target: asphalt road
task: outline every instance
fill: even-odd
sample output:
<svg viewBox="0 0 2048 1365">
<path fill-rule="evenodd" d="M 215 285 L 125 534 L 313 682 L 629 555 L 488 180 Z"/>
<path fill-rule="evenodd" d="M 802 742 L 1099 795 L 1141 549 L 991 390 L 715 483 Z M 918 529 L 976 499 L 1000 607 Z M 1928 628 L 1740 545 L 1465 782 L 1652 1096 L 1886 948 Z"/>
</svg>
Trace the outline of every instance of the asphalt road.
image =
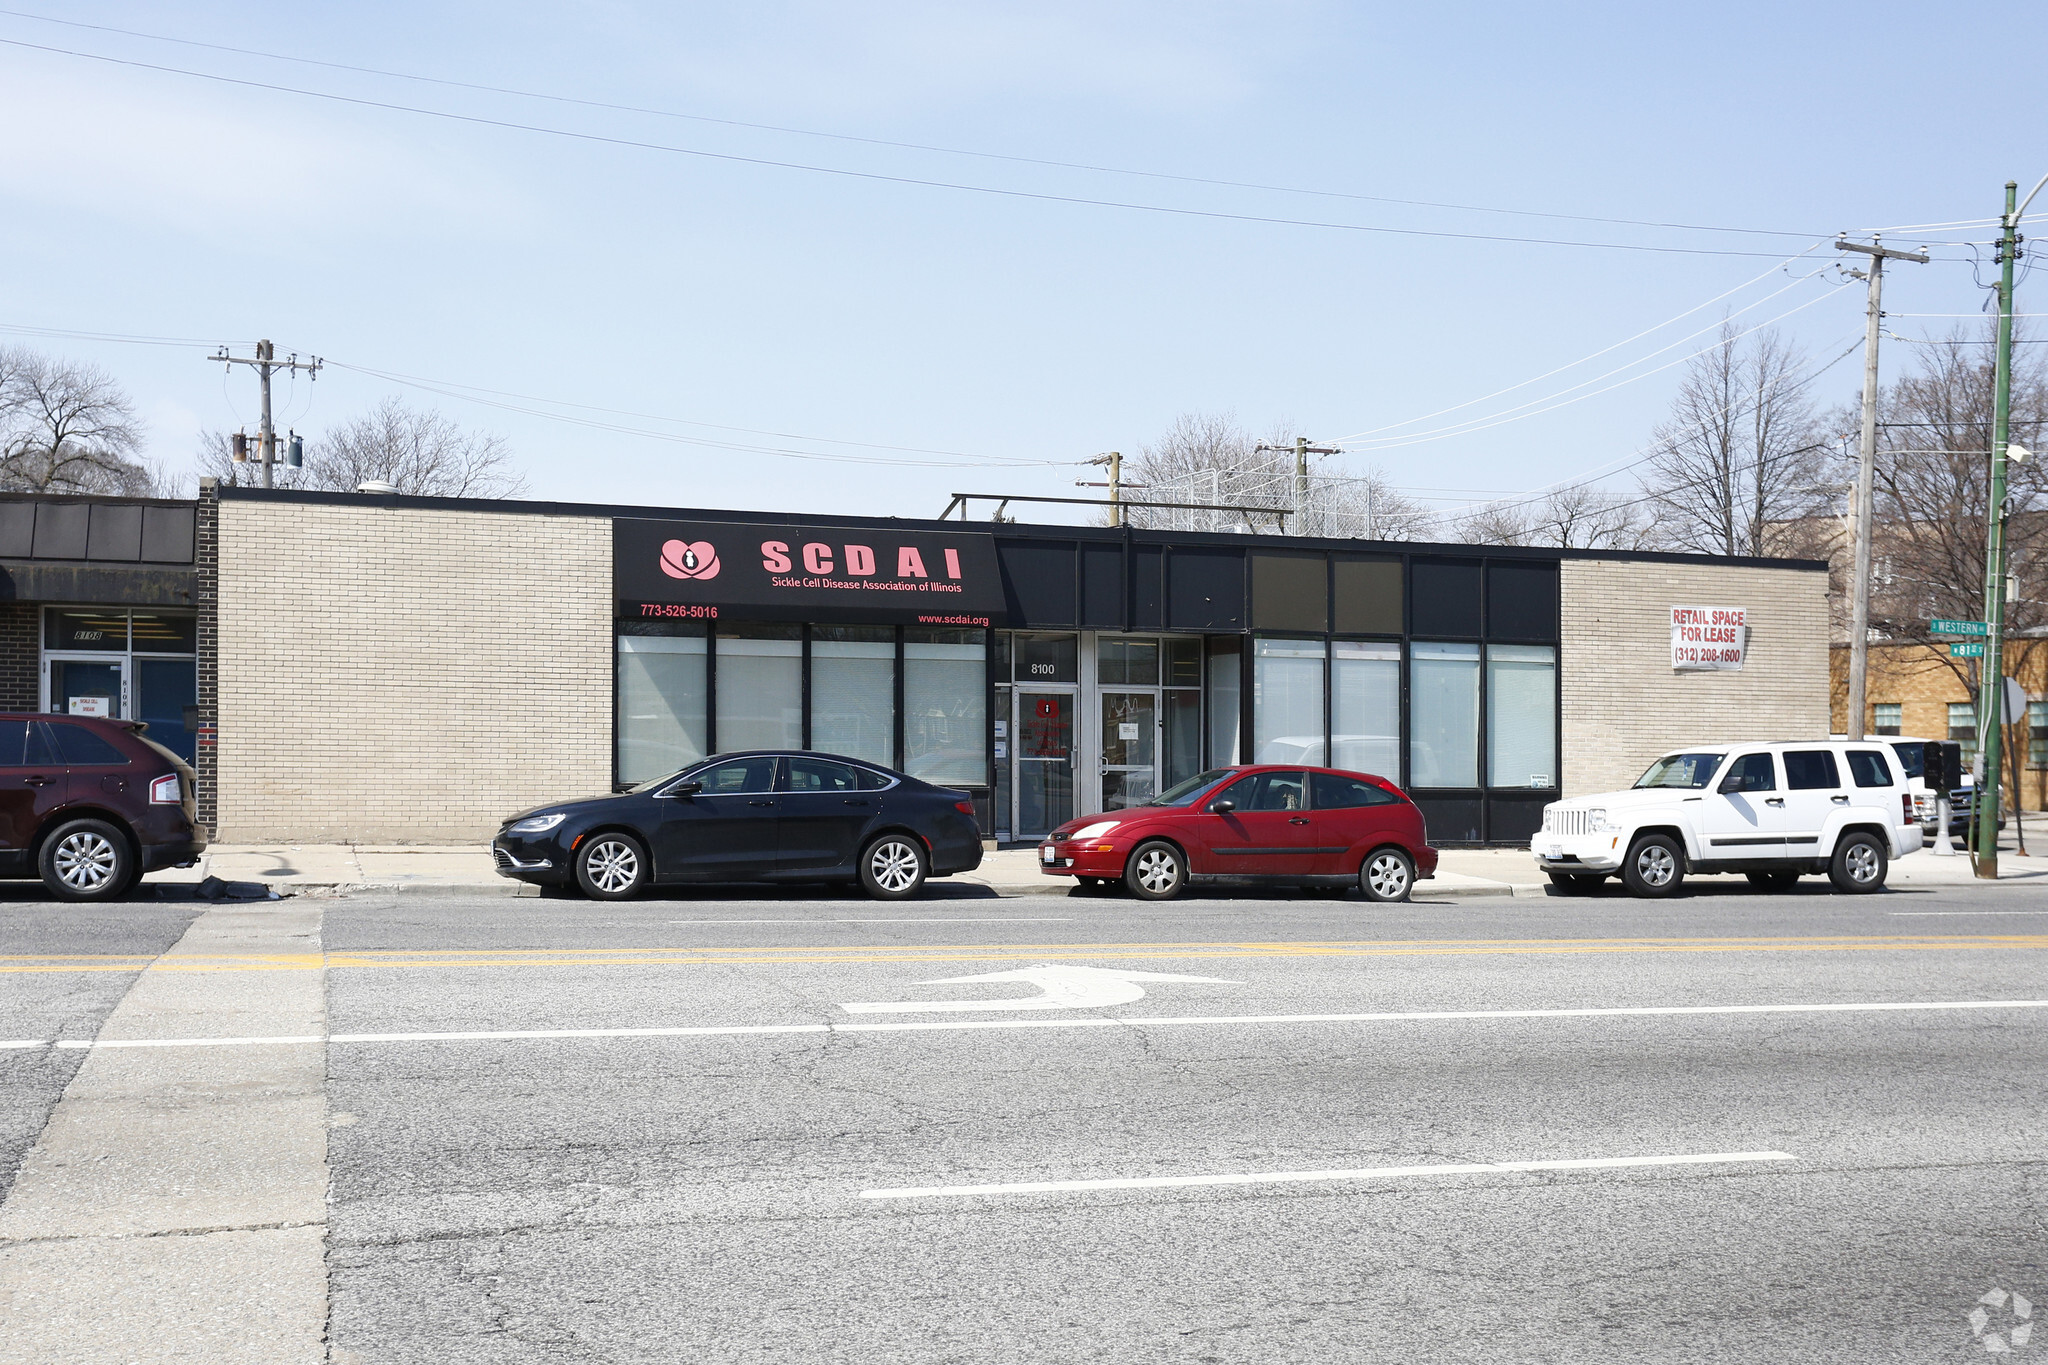
<svg viewBox="0 0 2048 1365">
<path fill-rule="evenodd" d="M 1677 902 L 1491 898 L 1384 908 L 1339 898 L 1230 897 L 1151 905 L 1110 897 L 934 898 L 906 904 L 733 893 L 596 906 L 573 900 L 340 899 L 325 903 L 328 1347 L 335 1362 L 1850 1361 L 1983 1358 L 1968 1314 L 1995 1287 L 2048 1304 L 2047 1008 L 1783 1009 L 2045 999 L 2048 892 L 2015 885 L 1838 898 L 1816 885 L 1776 898 L 1710 885 Z M 120 974 L 6 992 L 10 1037 L 90 1035 Z M 8 951 L 52 952 L 43 936 L 127 933 L 126 953 L 178 934 L 173 907 L 137 907 L 116 930 L 7 903 Z M 848 1004 L 1019 1001 L 1077 979 L 1076 988 L 1142 998 L 1048 1009 L 849 1011 Z M 6 1131 L 33 1131 L 55 1075 L 6 1094 Z M 1045 965 L 1093 974 L 930 984 Z M 2021 1323 L 2009 1298 L 1987 1308 L 1986 1333 Z M 1117 971 L 1209 978 L 1118 982 Z"/>
</svg>

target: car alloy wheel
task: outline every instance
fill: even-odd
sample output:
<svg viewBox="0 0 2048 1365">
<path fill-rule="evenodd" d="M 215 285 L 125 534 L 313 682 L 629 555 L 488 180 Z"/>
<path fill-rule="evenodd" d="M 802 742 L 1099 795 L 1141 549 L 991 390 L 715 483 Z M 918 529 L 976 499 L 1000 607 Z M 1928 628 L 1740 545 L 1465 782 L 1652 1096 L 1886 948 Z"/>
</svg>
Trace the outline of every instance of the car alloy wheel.
<svg viewBox="0 0 2048 1365">
<path fill-rule="evenodd" d="M 86 830 L 69 834 L 58 843 L 53 859 L 57 875 L 67 888 L 82 895 L 100 894 L 111 884 L 118 862 L 118 851 L 110 840 L 97 831 Z"/>
<path fill-rule="evenodd" d="M 1133 855 L 1126 869 L 1125 881 L 1132 893 L 1144 899 L 1160 900 L 1176 896 L 1184 886 L 1186 874 L 1182 856 L 1171 846 L 1162 842 L 1142 845 Z"/>
<path fill-rule="evenodd" d="M 1853 832 L 1843 838 L 1836 851 L 1829 869 L 1829 879 L 1838 891 L 1849 893 L 1868 893 L 1880 889 L 1884 883 L 1887 867 L 1886 850 L 1876 837 L 1866 832 Z"/>
<path fill-rule="evenodd" d="M 913 894 L 922 886 L 927 874 L 923 849 L 905 835 L 887 835 L 868 846 L 861 863 L 861 878 L 864 887 L 871 896 L 880 899 L 903 899 Z"/>
<path fill-rule="evenodd" d="M 1682 883 L 1684 872 L 1680 848 L 1668 835 L 1644 835 L 1632 845 L 1623 869 L 1623 883 L 1633 895 L 1645 897 L 1662 897 L 1674 894 Z"/>
<path fill-rule="evenodd" d="M 579 879 L 587 893 L 600 899 L 624 899 L 636 893 L 647 878 L 646 856 L 636 841 L 621 834 L 601 834 L 584 846 L 579 855 Z"/>
<path fill-rule="evenodd" d="M 1363 894 L 1370 900 L 1377 902 L 1398 902 L 1407 900 L 1413 887 L 1413 867 L 1407 855 L 1398 849 L 1379 849 L 1367 857 L 1361 869 L 1360 884 Z"/>
</svg>

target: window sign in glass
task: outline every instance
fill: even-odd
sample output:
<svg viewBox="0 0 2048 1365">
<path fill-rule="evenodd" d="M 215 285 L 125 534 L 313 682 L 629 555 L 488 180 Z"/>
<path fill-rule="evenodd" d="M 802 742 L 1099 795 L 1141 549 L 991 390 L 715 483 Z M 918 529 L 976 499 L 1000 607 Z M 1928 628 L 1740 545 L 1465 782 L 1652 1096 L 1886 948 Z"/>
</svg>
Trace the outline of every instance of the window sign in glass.
<svg viewBox="0 0 2048 1365">
<path fill-rule="evenodd" d="M 1253 763 L 1303 762 L 1322 764 L 1324 751 L 1324 645 L 1320 640 L 1258 639 L 1253 642 L 1254 660 L 1253 695 Z"/>
<path fill-rule="evenodd" d="M 707 643 L 703 636 L 619 636 L 616 641 L 617 708 L 618 722 L 616 757 L 619 781 L 633 785 L 678 771 L 708 754 L 707 713 Z"/>
<path fill-rule="evenodd" d="M 1409 785 L 1415 788 L 1470 788 L 1478 785 L 1478 745 L 1480 650 L 1479 645 L 1417 642 L 1411 646 Z"/>
<path fill-rule="evenodd" d="M 818 626 L 812 630 L 811 748 L 845 755 L 894 767 L 895 634 L 892 628 Z"/>
<path fill-rule="evenodd" d="M 1488 648 L 1488 786 L 1546 789 L 1558 787 L 1556 739 L 1556 655 L 1553 647 L 1495 645 Z"/>
<path fill-rule="evenodd" d="M 1041 636 L 1021 635 L 1014 636 L 1015 680 L 1019 683 L 1073 683 L 1077 681 L 1078 639 L 1073 635 Z"/>
<path fill-rule="evenodd" d="M 802 654 L 801 627 L 763 625 L 719 629 L 716 639 L 716 746 L 721 751 L 753 749 L 797 749 L 802 747 Z"/>
<path fill-rule="evenodd" d="M 194 614 L 137 611 L 133 613 L 131 626 L 132 650 L 137 653 L 166 654 L 191 654 L 197 651 L 197 622 Z"/>
<path fill-rule="evenodd" d="M 984 631 L 972 629 L 913 627 L 906 629 L 904 651 L 904 771 L 923 780 L 943 784 L 982 786 L 988 784 L 986 654 Z"/>
<path fill-rule="evenodd" d="M 45 649 L 62 651 L 96 651 L 125 652 L 128 648 L 128 614 L 121 609 L 100 610 L 52 609 L 45 612 Z M 189 645 L 183 652 L 193 652 Z"/>
<path fill-rule="evenodd" d="M 1157 641 L 1104 637 L 1098 640 L 1098 683 L 1108 686 L 1125 685 L 1156 685 L 1159 681 L 1159 646 Z"/>
<path fill-rule="evenodd" d="M 1398 644 L 1337 641 L 1332 643 L 1332 756 L 1330 766 L 1380 775 L 1398 781 L 1400 765 L 1400 648 Z"/>
</svg>

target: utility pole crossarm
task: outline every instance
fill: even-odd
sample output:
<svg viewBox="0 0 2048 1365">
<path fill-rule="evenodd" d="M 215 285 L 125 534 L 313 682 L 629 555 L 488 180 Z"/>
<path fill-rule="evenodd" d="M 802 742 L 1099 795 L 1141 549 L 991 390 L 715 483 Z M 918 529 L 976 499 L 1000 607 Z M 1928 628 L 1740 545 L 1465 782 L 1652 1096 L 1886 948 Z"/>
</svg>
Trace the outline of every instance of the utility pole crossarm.
<svg viewBox="0 0 2048 1365">
<path fill-rule="evenodd" d="M 223 347 L 212 359 L 228 365 L 245 364 L 257 368 L 261 392 L 261 422 L 259 438 L 259 456 L 262 472 L 262 486 L 267 489 L 272 487 L 275 457 L 275 435 L 272 422 L 271 379 L 274 373 L 305 371 L 315 380 L 324 362 L 318 357 L 312 357 L 307 361 L 300 361 L 294 353 L 282 362 L 275 360 L 273 343 L 267 339 L 257 342 L 255 357 L 234 357 Z"/>
<path fill-rule="evenodd" d="M 1889 259 L 1904 260 L 1919 263 L 1928 263 L 1931 259 L 1927 254 L 1902 251 L 1873 244 L 1861 244 L 1838 239 L 1834 244 L 1836 249 L 1863 253 L 1879 259 Z"/>
</svg>

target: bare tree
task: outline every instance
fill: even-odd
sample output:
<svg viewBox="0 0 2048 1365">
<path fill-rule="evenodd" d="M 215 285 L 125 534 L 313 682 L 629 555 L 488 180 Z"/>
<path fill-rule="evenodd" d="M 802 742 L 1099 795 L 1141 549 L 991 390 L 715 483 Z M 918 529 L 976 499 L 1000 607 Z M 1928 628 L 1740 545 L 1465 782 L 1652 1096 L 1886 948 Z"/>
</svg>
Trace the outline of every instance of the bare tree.
<svg viewBox="0 0 2048 1365">
<path fill-rule="evenodd" d="M 525 492 L 525 481 L 512 466 L 512 457 L 504 438 L 489 432 L 467 432 L 437 410 L 415 410 L 393 396 L 365 414 L 307 443 L 303 468 L 273 464 L 273 487 L 350 492 L 367 481 L 383 481 L 408 495 L 480 498 L 513 498 Z M 257 466 L 233 461 L 229 438 L 217 431 L 202 434 L 201 472 L 233 484 L 261 479 Z"/>
<path fill-rule="evenodd" d="M 142 433 L 131 401 L 112 377 L 96 367 L 61 360 L 21 348 L 0 348 L 0 487 L 17 491 L 153 496 L 166 494 L 165 478 L 142 454 Z"/>
<path fill-rule="evenodd" d="M 1821 482 L 1825 447 L 1802 376 L 1807 363 L 1801 352 L 1768 329 L 1742 334 L 1731 321 L 1723 323 L 1718 344 L 1689 362 L 1669 420 L 1655 428 L 1656 451 L 1641 482 L 1658 522 L 1658 540 L 1672 548 L 1725 555 L 1766 555 L 1780 552 L 1777 528 L 1812 511 L 1827 496 Z"/>
<path fill-rule="evenodd" d="M 1215 504 L 1245 511 L 1131 509 L 1130 524 L 1176 530 L 1289 532 L 1306 535 L 1386 540 L 1415 538 L 1429 522 L 1424 508 L 1399 493 L 1376 467 L 1361 473 L 1341 473 L 1324 464 L 1310 467 L 1306 505 L 1297 508 L 1301 493 L 1293 447 L 1296 432 L 1284 426 L 1261 441 L 1240 427 L 1231 414 L 1182 414 L 1160 439 L 1146 446 L 1124 465 L 1132 500 Z"/>
<path fill-rule="evenodd" d="M 1473 543 L 1596 549 L 1643 549 L 1653 542 L 1654 529 L 1644 510 L 1645 499 L 1625 498 L 1581 485 L 1556 490 L 1537 501 L 1499 502 L 1484 505 L 1454 522 L 1453 538 Z"/>
</svg>

